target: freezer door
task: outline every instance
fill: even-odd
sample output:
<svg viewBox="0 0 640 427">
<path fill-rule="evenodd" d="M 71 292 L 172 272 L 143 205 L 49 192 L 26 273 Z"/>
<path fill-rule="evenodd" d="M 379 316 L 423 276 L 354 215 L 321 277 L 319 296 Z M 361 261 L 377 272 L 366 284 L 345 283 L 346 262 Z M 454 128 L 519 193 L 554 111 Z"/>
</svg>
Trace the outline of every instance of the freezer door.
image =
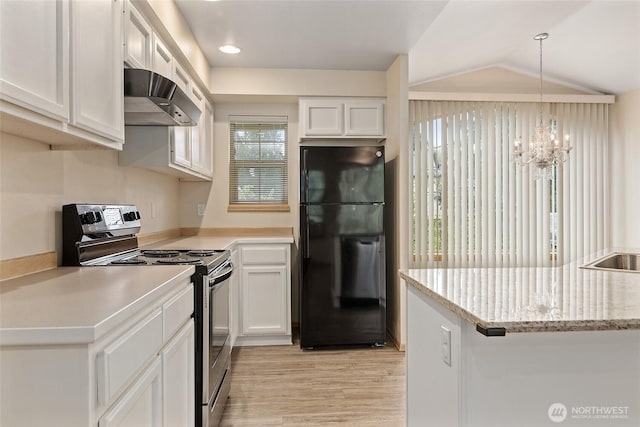
<svg viewBox="0 0 640 427">
<path fill-rule="evenodd" d="M 301 207 L 301 238 L 302 252 L 300 306 L 301 347 L 381 344 L 385 342 L 386 322 L 385 240 L 383 228 L 383 205 L 321 205 Z"/>
<path fill-rule="evenodd" d="M 301 192 L 300 199 L 302 204 L 384 203 L 384 147 L 373 146 L 351 147 L 301 147 L 300 157 L 301 161 L 300 186 Z"/>
</svg>

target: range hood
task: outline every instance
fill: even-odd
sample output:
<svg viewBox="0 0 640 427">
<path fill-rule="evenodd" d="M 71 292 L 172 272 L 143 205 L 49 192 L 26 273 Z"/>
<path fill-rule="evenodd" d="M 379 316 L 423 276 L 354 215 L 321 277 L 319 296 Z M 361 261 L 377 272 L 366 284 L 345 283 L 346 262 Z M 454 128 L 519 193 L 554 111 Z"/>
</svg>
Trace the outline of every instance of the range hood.
<svg viewBox="0 0 640 427">
<path fill-rule="evenodd" d="M 192 126 L 196 125 L 201 114 L 200 110 L 174 82 L 152 71 L 141 69 L 124 69 L 124 115 L 125 125 L 148 126 Z"/>
</svg>

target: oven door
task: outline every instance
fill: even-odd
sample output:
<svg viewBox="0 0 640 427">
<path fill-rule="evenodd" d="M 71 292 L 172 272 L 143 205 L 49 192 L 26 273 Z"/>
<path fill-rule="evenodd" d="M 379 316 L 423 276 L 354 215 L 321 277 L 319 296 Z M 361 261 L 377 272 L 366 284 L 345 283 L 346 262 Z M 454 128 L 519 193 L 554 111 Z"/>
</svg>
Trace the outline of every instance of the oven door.
<svg viewBox="0 0 640 427">
<path fill-rule="evenodd" d="M 233 265 L 229 260 L 210 275 L 208 288 L 209 306 L 208 316 L 209 320 L 208 341 L 208 389 L 206 395 L 208 399 L 208 408 L 202 408 L 208 415 L 209 420 L 203 425 L 208 426 L 217 425 L 219 420 L 211 414 L 221 414 L 228 394 L 228 387 L 222 387 L 223 379 L 225 379 L 230 362 L 231 349 L 230 342 L 230 318 L 229 311 L 230 305 L 229 294 L 230 278 L 233 271 Z"/>
</svg>

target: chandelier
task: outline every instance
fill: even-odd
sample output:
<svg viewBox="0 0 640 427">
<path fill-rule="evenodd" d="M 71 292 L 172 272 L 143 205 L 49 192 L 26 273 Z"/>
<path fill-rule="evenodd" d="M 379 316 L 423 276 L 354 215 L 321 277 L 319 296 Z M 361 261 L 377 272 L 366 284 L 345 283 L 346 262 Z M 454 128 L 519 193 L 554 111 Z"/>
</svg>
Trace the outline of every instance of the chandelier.
<svg viewBox="0 0 640 427">
<path fill-rule="evenodd" d="M 543 92 L 542 67 L 542 41 L 548 38 L 548 33 L 542 33 L 533 37 L 540 42 L 540 73 L 539 122 L 534 132 L 528 145 L 524 145 L 521 137 L 514 141 L 514 148 L 513 152 L 516 164 L 523 166 L 533 163 L 539 168 L 543 175 L 554 166 L 565 162 L 568 158 L 568 153 L 572 148 L 569 144 L 569 137 L 567 134 L 564 139 L 558 138 L 557 131 L 557 126 L 555 120 L 550 120 L 549 124 L 545 125 L 543 121 L 543 109 L 542 96 Z"/>
</svg>

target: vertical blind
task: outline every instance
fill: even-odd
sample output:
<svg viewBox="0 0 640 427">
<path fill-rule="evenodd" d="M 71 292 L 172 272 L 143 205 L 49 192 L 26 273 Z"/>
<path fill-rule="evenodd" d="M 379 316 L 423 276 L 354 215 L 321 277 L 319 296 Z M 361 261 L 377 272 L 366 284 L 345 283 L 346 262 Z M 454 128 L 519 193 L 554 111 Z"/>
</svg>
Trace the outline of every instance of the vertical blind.
<svg viewBox="0 0 640 427">
<path fill-rule="evenodd" d="M 542 266 L 565 263 L 608 246 L 607 140 L 608 127 L 608 104 L 543 103 L 543 120 L 554 118 L 560 135 L 569 135 L 573 148 L 566 163 L 550 169 L 544 177 L 539 177 L 540 170 L 533 164 L 518 167 L 513 160 L 513 141 L 518 137 L 529 141 L 540 118 L 540 107 L 538 103 L 410 101 L 410 128 L 413 188 L 411 234 L 413 267 L 426 267 L 440 261 L 450 266 Z"/>
<path fill-rule="evenodd" d="M 274 116 L 229 116 L 230 131 L 229 204 L 267 204 L 271 205 L 288 203 L 288 175 L 287 171 L 288 135 L 288 117 Z"/>
</svg>

